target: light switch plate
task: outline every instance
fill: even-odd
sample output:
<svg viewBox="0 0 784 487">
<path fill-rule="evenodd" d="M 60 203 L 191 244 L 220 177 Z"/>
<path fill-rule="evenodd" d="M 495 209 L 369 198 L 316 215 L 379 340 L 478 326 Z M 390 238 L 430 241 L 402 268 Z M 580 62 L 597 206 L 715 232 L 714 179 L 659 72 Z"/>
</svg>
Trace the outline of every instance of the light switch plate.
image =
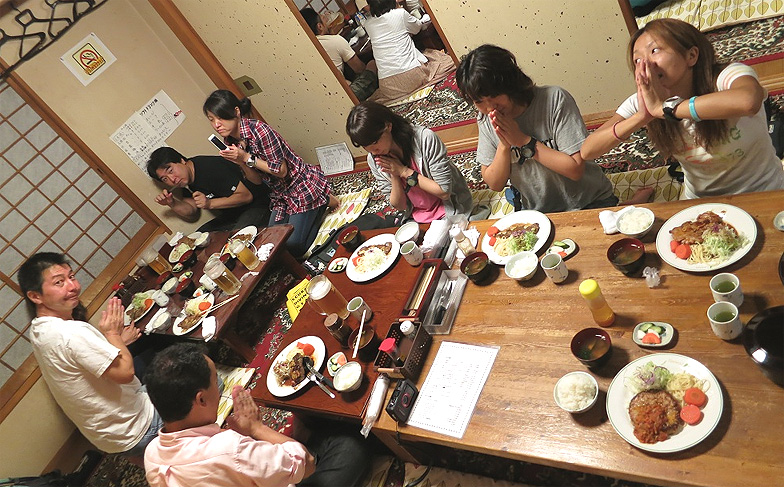
<svg viewBox="0 0 784 487">
<path fill-rule="evenodd" d="M 257 94 L 262 92 L 261 88 L 255 80 L 248 76 L 242 76 L 235 79 L 234 82 L 246 97 Z"/>
</svg>

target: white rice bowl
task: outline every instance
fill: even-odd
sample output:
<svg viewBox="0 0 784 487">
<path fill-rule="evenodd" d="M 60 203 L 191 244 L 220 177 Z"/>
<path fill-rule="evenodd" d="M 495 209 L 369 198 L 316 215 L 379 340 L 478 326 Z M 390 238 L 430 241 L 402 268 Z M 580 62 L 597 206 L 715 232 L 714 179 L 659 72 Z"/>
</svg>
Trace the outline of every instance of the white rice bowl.
<svg viewBox="0 0 784 487">
<path fill-rule="evenodd" d="M 564 375 L 556 384 L 554 390 L 554 398 L 557 405 L 566 411 L 572 413 L 578 413 L 586 411 L 592 407 L 596 402 L 598 397 L 598 384 L 595 378 L 586 372 L 576 371 Z"/>
<path fill-rule="evenodd" d="M 648 233 L 652 226 L 654 221 L 654 215 L 652 211 L 647 208 L 637 207 L 626 212 L 619 217 L 616 226 L 621 233 L 627 236 L 635 238 L 639 238 Z"/>
</svg>

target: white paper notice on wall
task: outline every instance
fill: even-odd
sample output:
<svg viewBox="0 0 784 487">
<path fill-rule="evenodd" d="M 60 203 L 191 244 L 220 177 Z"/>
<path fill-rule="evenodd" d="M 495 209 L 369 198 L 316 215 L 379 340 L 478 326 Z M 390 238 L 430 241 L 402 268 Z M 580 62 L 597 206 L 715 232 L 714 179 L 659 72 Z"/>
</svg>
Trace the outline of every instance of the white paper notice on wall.
<svg viewBox="0 0 784 487">
<path fill-rule="evenodd" d="M 94 33 L 91 33 L 60 57 L 60 59 L 76 78 L 80 80 L 85 87 L 107 69 L 106 68 L 116 61 L 116 58 Z"/>
<path fill-rule="evenodd" d="M 353 157 L 345 142 L 315 148 L 316 152 L 321 168 L 326 175 L 331 175 L 351 171 L 354 163 Z"/>
<path fill-rule="evenodd" d="M 166 145 L 166 140 L 185 119 L 185 115 L 162 89 L 157 94 L 135 113 L 128 118 L 126 122 L 111 135 L 111 140 L 126 153 L 131 160 L 146 174 L 146 163 L 150 155 L 155 149 Z"/>
</svg>

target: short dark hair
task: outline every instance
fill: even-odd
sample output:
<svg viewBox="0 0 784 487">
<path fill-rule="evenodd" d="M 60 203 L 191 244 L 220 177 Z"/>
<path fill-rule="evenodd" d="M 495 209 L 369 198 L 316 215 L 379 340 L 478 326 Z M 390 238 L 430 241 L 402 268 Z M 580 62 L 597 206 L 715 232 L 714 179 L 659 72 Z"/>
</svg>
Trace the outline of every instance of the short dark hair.
<svg viewBox="0 0 784 487">
<path fill-rule="evenodd" d="M 238 99 L 236 95 L 228 90 L 216 90 L 209 95 L 203 106 L 203 112 L 205 116 L 210 112 L 222 119 L 229 120 L 237 118 L 235 111 L 237 107 L 240 109 L 240 114 L 246 116 L 250 115 L 251 103 L 248 98 Z"/>
<path fill-rule="evenodd" d="M 397 5 L 395 0 L 368 0 L 368 3 L 372 16 L 378 17 L 396 8 Z"/>
<path fill-rule="evenodd" d="M 318 24 L 321 23 L 321 19 L 319 15 L 313 8 L 309 7 L 305 7 L 300 10 L 300 13 L 305 21 L 312 30 L 314 34 L 318 35 Z"/>
<path fill-rule="evenodd" d="M 414 139 L 414 130 L 411 122 L 382 104 L 370 101 L 365 101 L 353 107 L 347 118 L 346 131 L 355 147 L 371 145 L 378 141 L 385 129 L 387 123 L 392 124 L 391 134 L 393 139 L 401 148 L 403 152 L 402 164 L 410 168 L 410 160 L 413 155 Z"/>
<path fill-rule="evenodd" d="M 463 97 L 468 101 L 474 103 L 481 101 L 484 97 L 493 97 L 501 95 L 508 95 L 517 105 L 528 106 L 533 98 L 535 83 L 517 65 L 515 56 L 509 51 L 495 45 L 485 44 L 471 51 L 462 58 L 456 72 L 456 79 L 458 87 Z"/>
<path fill-rule="evenodd" d="M 205 348 L 199 345 L 190 343 L 178 343 L 159 352 L 151 362 L 144 377 L 144 381 L 150 398 L 157 411 L 165 422 L 179 421 L 187 417 L 192 408 L 194 399 L 199 391 L 208 389 L 211 385 L 210 368 L 205 356 Z"/>
<path fill-rule="evenodd" d="M 180 163 L 186 158 L 176 150 L 170 147 L 160 147 L 151 154 L 146 166 L 147 171 L 150 177 L 156 180 L 160 180 L 157 174 L 157 170 L 161 168 L 165 168 L 172 163 Z"/>
<path fill-rule="evenodd" d="M 26 294 L 30 291 L 42 293 L 43 279 L 43 274 L 46 269 L 56 265 L 72 267 L 70 263 L 63 254 L 51 252 L 39 252 L 26 260 L 19 269 L 17 275 L 18 283 L 26 301 L 30 305 L 35 309 L 35 305 Z"/>
</svg>

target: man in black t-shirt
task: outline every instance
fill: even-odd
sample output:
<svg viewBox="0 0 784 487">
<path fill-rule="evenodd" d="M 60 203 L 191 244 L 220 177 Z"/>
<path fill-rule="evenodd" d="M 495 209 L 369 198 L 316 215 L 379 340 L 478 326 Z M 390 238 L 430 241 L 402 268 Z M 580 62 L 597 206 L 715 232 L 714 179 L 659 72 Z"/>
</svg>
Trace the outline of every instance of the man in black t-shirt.
<svg viewBox="0 0 784 487">
<path fill-rule="evenodd" d="M 252 182 L 241 167 L 219 156 L 197 156 L 187 159 L 171 147 L 162 147 L 153 151 L 147 164 L 147 171 L 150 176 L 169 187 L 154 198 L 157 203 L 168 207 L 186 221 L 195 221 L 199 217 L 201 208 L 214 211 L 219 215 L 200 227 L 198 231 L 209 231 L 230 230 L 251 225 L 262 227 L 267 225 L 269 218 L 269 188 L 260 181 Z M 176 199 L 170 189 L 181 188 L 181 199 Z"/>
</svg>

